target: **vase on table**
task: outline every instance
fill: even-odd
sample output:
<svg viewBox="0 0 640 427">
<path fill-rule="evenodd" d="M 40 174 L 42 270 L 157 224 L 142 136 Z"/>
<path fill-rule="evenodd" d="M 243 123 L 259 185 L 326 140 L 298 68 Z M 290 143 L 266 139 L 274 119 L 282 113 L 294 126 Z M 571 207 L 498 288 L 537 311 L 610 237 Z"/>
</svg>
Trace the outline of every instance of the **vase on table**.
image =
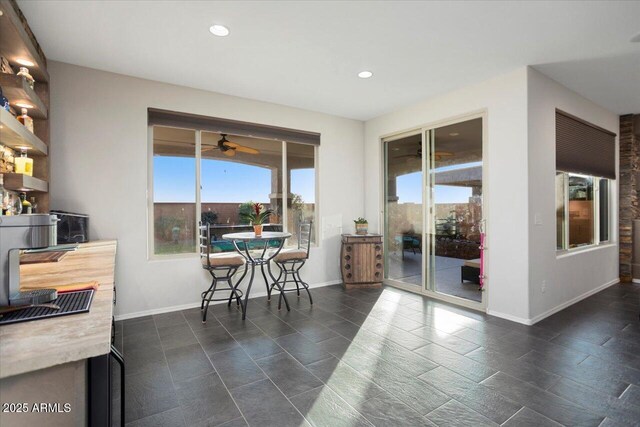
<svg viewBox="0 0 640 427">
<path fill-rule="evenodd" d="M 261 237 L 263 229 L 263 225 L 259 224 L 261 225 L 253 225 L 254 233 L 256 237 Z"/>
</svg>

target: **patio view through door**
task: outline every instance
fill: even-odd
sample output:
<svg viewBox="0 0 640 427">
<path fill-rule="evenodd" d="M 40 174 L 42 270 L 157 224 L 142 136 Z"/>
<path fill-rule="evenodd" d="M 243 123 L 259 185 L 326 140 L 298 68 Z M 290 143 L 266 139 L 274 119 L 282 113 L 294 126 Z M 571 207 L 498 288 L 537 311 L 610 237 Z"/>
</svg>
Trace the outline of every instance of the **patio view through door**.
<svg viewBox="0 0 640 427">
<path fill-rule="evenodd" d="M 388 284 L 412 291 L 427 294 L 468 306 L 483 307 L 483 292 L 479 289 L 480 269 L 480 234 L 483 215 L 483 117 L 475 118 L 437 127 L 426 128 L 383 140 L 384 164 L 384 225 L 385 247 L 385 279 Z"/>
</svg>

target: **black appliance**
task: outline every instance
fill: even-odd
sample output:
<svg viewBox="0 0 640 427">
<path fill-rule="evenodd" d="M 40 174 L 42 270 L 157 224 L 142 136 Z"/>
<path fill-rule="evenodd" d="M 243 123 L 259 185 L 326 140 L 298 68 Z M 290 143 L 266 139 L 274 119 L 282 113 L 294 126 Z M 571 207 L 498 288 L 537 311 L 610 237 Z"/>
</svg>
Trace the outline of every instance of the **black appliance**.
<svg viewBox="0 0 640 427">
<path fill-rule="evenodd" d="M 61 211 L 55 211 L 55 210 L 50 213 L 57 216 L 59 220 L 57 226 L 57 244 L 78 243 L 83 243 L 89 241 L 89 216 L 84 214 Z"/>
<path fill-rule="evenodd" d="M 89 425 L 92 427 L 112 427 L 119 426 L 124 427 L 125 423 L 125 368 L 124 359 L 120 352 L 112 344 L 110 353 L 102 356 L 97 356 L 89 359 Z M 115 365 L 111 362 L 115 360 L 117 368 L 114 369 Z M 120 407 L 117 409 L 113 407 Z"/>
</svg>

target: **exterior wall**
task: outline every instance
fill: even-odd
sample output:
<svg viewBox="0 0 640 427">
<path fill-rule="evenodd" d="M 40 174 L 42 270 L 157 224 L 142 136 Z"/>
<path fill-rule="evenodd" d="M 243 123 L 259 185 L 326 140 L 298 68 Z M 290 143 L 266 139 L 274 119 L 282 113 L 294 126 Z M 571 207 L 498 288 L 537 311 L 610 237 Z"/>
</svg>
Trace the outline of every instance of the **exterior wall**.
<svg viewBox="0 0 640 427">
<path fill-rule="evenodd" d="M 118 288 L 117 316 L 123 318 L 199 305 L 200 294 L 209 284 L 208 274 L 202 269 L 197 255 L 156 259 L 148 259 L 147 169 L 148 149 L 147 109 L 151 107 L 317 132 L 322 135 L 318 158 L 317 202 L 318 206 L 318 247 L 312 247 L 310 259 L 301 273 L 311 285 L 339 282 L 339 258 L 340 231 L 351 231 L 353 226 L 351 220 L 363 214 L 363 122 L 262 102 L 177 86 L 51 61 L 49 69 L 51 76 L 51 118 L 52 122 L 51 185 L 52 208 L 86 213 L 91 216 L 91 235 L 94 239 L 117 238 L 119 242 L 116 273 Z M 265 294 L 265 286 L 257 279 L 253 286 L 252 295 Z"/>
<path fill-rule="evenodd" d="M 485 163 L 483 188 L 484 200 L 484 214 L 487 221 L 487 289 L 485 296 L 489 313 L 525 323 L 529 317 L 528 288 L 528 265 L 527 130 L 527 71 L 524 67 L 505 75 L 428 100 L 365 122 L 365 212 L 372 231 L 382 232 L 382 159 L 381 140 L 383 136 L 442 122 L 482 111 L 486 112 L 484 159 Z"/>
<path fill-rule="evenodd" d="M 575 251 L 562 255 L 556 252 L 555 171 L 555 111 L 559 109 L 617 134 L 619 130 L 618 117 L 535 70 L 530 68 L 528 72 L 528 179 L 529 275 L 530 322 L 535 322 L 607 286 L 618 281 L 618 218 L 617 211 L 618 189 L 617 182 L 612 185 L 610 199 L 613 204 L 611 211 L 611 231 L 613 243 L 592 248 Z"/>
</svg>

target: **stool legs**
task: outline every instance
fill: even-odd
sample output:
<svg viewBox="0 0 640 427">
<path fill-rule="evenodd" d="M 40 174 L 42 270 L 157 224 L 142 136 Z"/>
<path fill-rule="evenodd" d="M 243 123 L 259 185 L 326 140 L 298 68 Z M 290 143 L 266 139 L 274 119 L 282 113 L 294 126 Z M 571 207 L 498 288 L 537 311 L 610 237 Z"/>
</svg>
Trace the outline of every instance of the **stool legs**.
<svg viewBox="0 0 640 427">
<path fill-rule="evenodd" d="M 232 278 L 235 273 L 238 269 L 238 267 L 223 267 L 216 270 L 212 269 L 208 269 L 208 270 L 212 277 L 212 282 L 209 288 L 201 294 L 202 302 L 201 300 L 202 322 L 206 324 L 208 310 L 209 306 L 212 301 L 228 301 L 228 306 L 230 306 L 234 298 L 236 301 L 237 305 L 241 307 L 244 317 L 245 306 L 241 304 L 242 293 L 236 289 L 246 274 L 246 270 L 238 282 L 234 285 Z M 216 291 L 230 291 L 229 298 L 215 299 L 214 295 Z M 227 282 L 228 288 L 222 289 L 218 289 L 217 286 L 219 281 Z M 222 271 L 226 269 L 226 274 L 223 276 L 217 276 L 215 271 Z"/>
<path fill-rule="evenodd" d="M 296 291 L 298 298 L 300 295 L 300 288 L 305 289 L 309 297 L 310 304 L 313 304 L 313 300 L 309 289 L 309 285 L 301 279 L 299 272 L 306 260 L 293 260 L 295 261 L 276 262 L 280 270 L 278 278 L 274 281 L 269 289 L 269 300 L 270 298 L 270 294 L 275 286 L 280 292 L 279 304 L 278 308 L 280 309 L 281 299 L 284 298 L 286 303 L 286 297 L 283 293 L 290 291 Z M 295 283 L 296 287 L 295 289 L 286 289 L 287 283 Z"/>
</svg>

